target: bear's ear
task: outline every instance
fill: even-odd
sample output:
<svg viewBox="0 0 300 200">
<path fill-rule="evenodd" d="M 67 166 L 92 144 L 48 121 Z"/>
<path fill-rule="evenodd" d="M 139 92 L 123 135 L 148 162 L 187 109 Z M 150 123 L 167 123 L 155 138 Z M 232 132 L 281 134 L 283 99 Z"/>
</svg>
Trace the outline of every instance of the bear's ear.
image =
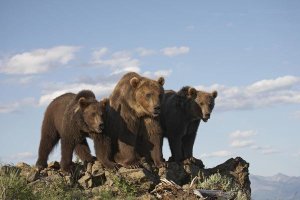
<svg viewBox="0 0 300 200">
<path fill-rule="evenodd" d="M 78 101 L 80 106 L 80 108 L 85 109 L 90 103 L 90 101 L 89 103 L 85 97 L 81 97 Z"/>
<path fill-rule="evenodd" d="M 131 86 L 135 88 L 136 88 L 138 84 L 140 81 L 137 77 L 133 77 L 132 79 L 131 77 L 130 84 Z"/>
<path fill-rule="evenodd" d="M 212 94 L 213 97 L 216 98 L 218 94 L 217 91 L 213 91 Z"/>
<path fill-rule="evenodd" d="M 107 98 L 105 98 L 100 101 L 101 110 L 104 111 L 105 111 L 106 107 L 109 103 L 109 99 Z"/>
<path fill-rule="evenodd" d="M 193 98 L 195 99 L 197 96 L 197 90 L 195 88 L 191 87 L 188 89 L 188 95 Z"/>
<path fill-rule="evenodd" d="M 165 81 L 164 77 L 159 77 L 158 82 L 161 86 L 163 86 L 165 82 Z"/>
</svg>

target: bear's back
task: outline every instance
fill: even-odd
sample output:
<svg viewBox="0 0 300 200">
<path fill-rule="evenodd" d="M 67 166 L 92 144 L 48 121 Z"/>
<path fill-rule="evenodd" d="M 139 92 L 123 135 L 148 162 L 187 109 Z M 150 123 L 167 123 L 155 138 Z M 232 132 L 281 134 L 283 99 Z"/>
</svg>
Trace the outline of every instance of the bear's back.
<svg viewBox="0 0 300 200">
<path fill-rule="evenodd" d="M 61 133 L 62 129 L 62 123 L 65 111 L 69 103 L 73 101 L 76 95 L 72 93 L 66 93 L 56 98 L 51 102 L 47 108 L 45 115 L 45 119 L 43 120 L 48 120 L 48 123 L 54 123 L 54 125 L 59 133 Z"/>
</svg>

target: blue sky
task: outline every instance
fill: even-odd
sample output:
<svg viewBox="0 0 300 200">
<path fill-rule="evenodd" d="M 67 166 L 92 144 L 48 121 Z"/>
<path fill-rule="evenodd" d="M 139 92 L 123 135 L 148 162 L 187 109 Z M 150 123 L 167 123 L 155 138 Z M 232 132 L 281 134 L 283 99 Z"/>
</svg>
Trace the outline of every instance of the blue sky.
<svg viewBox="0 0 300 200">
<path fill-rule="evenodd" d="M 261 175 L 273 175 L 279 172 L 294 176 L 300 176 L 300 122 L 300 5 L 299 1 L 269 1 L 46 1 L 0 1 L 0 129 L 0 162 L 11 163 L 22 161 L 35 163 L 40 137 L 40 128 L 46 106 L 55 97 L 65 92 L 76 92 L 82 89 L 92 89 L 100 99 L 109 95 L 120 76 L 128 71 L 136 71 L 152 79 L 162 75 L 166 78 L 165 88 L 177 90 L 186 85 L 209 91 L 217 90 L 219 94 L 211 119 L 206 123 L 201 122 L 194 148 L 194 155 L 203 159 L 206 166 L 211 167 L 223 162 L 230 157 L 241 156 L 250 163 L 250 173 Z M 60 152 L 58 147 L 53 153 L 50 160 L 60 160 Z M 164 148 L 164 158 L 168 157 L 170 153 L 166 142 Z"/>
</svg>

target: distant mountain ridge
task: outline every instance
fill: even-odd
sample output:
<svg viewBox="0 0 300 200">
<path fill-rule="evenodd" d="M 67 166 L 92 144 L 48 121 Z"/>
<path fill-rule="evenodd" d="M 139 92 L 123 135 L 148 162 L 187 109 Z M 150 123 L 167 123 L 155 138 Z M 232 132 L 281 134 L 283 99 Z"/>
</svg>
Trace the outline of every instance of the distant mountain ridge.
<svg viewBox="0 0 300 200">
<path fill-rule="evenodd" d="M 300 177 L 291 177 L 280 173 L 273 176 L 266 176 L 250 175 L 252 195 L 252 199 L 255 200 L 300 200 Z"/>
</svg>

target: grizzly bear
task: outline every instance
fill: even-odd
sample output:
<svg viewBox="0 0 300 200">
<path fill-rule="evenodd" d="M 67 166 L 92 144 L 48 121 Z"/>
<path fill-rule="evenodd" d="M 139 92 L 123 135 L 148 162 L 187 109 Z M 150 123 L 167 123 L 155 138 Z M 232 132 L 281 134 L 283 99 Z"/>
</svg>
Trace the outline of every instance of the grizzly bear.
<svg viewBox="0 0 300 200">
<path fill-rule="evenodd" d="M 93 140 L 97 159 L 107 168 L 114 168 L 116 164 L 109 160 L 110 150 L 111 146 L 110 139 L 101 133 L 104 125 L 102 117 L 103 110 L 108 101 L 104 100 L 100 102 L 97 101 L 93 92 L 89 90 L 81 90 L 78 94 L 68 93 L 62 95 L 54 99 L 49 105 L 46 110 L 42 124 L 41 137 L 39 149 L 38 158 L 36 165 L 40 170 L 47 166 L 47 161 L 49 155 L 60 139 L 61 139 L 61 169 L 67 172 L 71 170 L 73 151 L 74 151 L 82 161 L 90 162 L 94 161 L 94 157 L 92 156 L 87 142 L 86 137 L 91 137 Z"/>
<path fill-rule="evenodd" d="M 139 156 L 145 156 L 144 152 L 148 154 L 157 167 L 161 167 L 163 164 L 161 146 L 162 131 L 159 122 L 160 106 L 164 91 L 163 86 L 165 78 L 161 77 L 157 81 L 141 76 L 134 72 L 129 72 L 121 78 L 115 87 L 110 97 L 110 104 L 107 108 L 107 115 L 105 119 L 105 133 L 107 130 L 112 139 L 113 146 L 112 148 L 115 162 L 127 168 L 135 168 L 139 166 Z M 141 152 L 137 147 L 137 140 L 142 137 L 150 144 Z"/>
<path fill-rule="evenodd" d="M 207 122 L 210 116 L 215 104 L 215 99 L 217 96 L 217 91 L 213 91 L 212 93 L 208 93 L 203 91 L 198 91 L 194 88 L 186 86 L 177 92 L 166 90 L 165 93 L 161 108 L 161 114 L 160 118 L 163 131 L 163 136 L 168 139 L 171 152 L 172 156 L 168 161 L 174 161 L 179 162 L 183 161 L 190 162 L 196 162 L 196 160 L 193 156 L 193 148 L 196 136 L 197 131 L 201 120 Z"/>
</svg>

